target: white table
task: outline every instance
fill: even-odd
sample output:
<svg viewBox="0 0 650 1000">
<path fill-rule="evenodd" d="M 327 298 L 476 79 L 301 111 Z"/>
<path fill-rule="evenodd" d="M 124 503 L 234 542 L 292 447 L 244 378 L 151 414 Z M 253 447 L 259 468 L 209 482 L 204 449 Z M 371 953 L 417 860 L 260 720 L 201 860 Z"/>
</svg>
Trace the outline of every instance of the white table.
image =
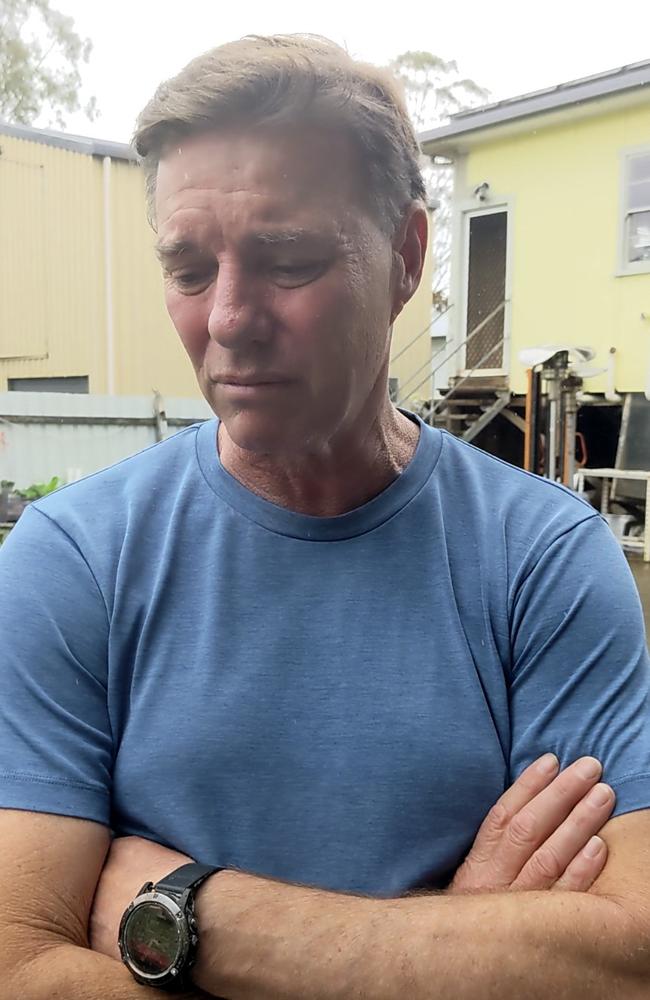
<svg viewBox="0 0 650 1000">
<path fill-rule="evenodd" d="M 625 537 L 625 547 L 642 551 L 644 562 L 650 562 L 650 470 L 627 470 L 607 468 L 581 468 L 576 475 L 576 487 L 579 492 L 584 492 L 584 479 L 602 479 L 602 489 L 600 510 L 603 515 L 609 513 L 610 483 L 618 479 L 628 480 L 645 481 L 646 486 L 645 495 L 645 510 L 644 533 L 642 538 L 633 538 Z"/>
</svg>

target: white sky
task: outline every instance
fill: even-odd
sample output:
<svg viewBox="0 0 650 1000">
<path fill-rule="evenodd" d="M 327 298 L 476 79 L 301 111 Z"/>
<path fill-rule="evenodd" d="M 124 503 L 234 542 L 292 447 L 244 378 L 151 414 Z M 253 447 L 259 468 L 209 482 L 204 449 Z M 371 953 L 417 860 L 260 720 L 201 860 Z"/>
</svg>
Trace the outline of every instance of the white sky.
<svg viewBox="0 0 650 1000">
<path fill-rule="evenodd" d="M 379 64 L 408 49 L 424 49 L 458 63 L 460 72 L 490 90 L 494 101 L 650 58 L 650 0 L 447 0 L 443 3 L 432 0 L 375 0 L 374 4 L 349 0 L 236 0 L 168 0 L 142 0 L 53 0 L 53 6 L 73 17 L 78 31 L 94 40 L 94 52 L 84 72 L 85 90 L 97 98 L 101 114 L 93 124 L 81 116 L 68 117 L 67 131 L 124 141 L 129 139 L 135 117 L 159 83 L 205 49 L 245 34 L 307 31 L 322 34 L 344 44 L 352 54 Z"/>
</svg>

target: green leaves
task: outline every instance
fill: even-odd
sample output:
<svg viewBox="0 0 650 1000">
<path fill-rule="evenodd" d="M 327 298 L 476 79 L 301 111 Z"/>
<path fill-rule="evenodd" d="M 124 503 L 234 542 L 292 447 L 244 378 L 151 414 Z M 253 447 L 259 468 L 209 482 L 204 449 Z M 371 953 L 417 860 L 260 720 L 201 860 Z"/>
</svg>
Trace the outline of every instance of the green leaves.
<svg viewBox="0 0 650 1000">
<path fill-rule="evenodd" d="M 431 129 L 443 124 L 456 112 L 486 102 L 489 96 L 488 92 L 469 78 L 460 78 L 456 61 L 446 61 L 433 53 L 425 51 L 406 51 L 395 58 L 390 64 L 390 69 L 402 81 L 410 114 L 417 130 Z"/>
<path fill-rule="evenodd" d="M 54 491 L 58 488 L 63 485 L 63 481 L 58 477 L 54 475 L 48 483 L 40 483 L 34 484 L 24 490 L 15 490 L 17 495 L 26 500 L 35 500 L 45 496 Z"/>
<path fill-rule="evenodd" d="M 80 37 L 74 29 L 73 19 L 52 8 L 49 0 L 0 0 L 0 118 L 18 124 L 32 124 L 37 117 L 47 116 L 49 123 L 64 128 L 65 114 L 83 110 L 91 120 L 96 114 L 94 97 L 82 108 L 79 93 L 81 85 L 81 65 L 88 62 L 92 49 L 92 41 Z"/>
</svg>

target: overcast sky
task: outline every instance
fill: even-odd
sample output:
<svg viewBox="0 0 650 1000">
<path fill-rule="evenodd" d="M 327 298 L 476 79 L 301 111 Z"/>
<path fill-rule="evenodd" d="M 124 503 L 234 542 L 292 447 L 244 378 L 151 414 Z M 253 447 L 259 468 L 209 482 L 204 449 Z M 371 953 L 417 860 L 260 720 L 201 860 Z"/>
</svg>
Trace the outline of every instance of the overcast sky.
<svg viewBox="0 0 650 1000">
<path fill-rule="evenodd" d="M 102 114 L 91 124 L 82 115 L 68 118 L 68 131 L 127 142 L 137 113 L 161 80 L 177 72 L 189 59 L 208 48 L 244 34 L 305 31 L 323 34 L 345 45 L 353 55 L 381 64 L 407 49 L 426 49 L 448 60 L 456 60 L 462 73 L 490 90 L 494 101 L 650 58 L 650 0 L 588 0 L 505 0 L 425 2 L 421 0 L 377 0 L 374 4 L 352 0 L 323 0 L 319 3 L 294 0 L 172 0 L 168 6 L 159 0 L 53 0 L 53 6 L 73 16 L 78 31 L 94 40 L 94 52 L 84 72 L 85 91 L 96 96 Z"/>
</svg>

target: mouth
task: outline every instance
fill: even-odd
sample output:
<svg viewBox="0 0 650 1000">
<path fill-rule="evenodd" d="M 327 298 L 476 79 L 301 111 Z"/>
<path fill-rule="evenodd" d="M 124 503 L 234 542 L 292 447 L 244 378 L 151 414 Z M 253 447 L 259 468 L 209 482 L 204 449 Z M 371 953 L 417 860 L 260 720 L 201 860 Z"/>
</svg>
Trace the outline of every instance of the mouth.
<svg viewBox="0 0 650 1000">
<path fill-rule="evenodd" d="M 289 386 L 293 380 L 274 375 L 256 376 L 224 376 L 215 377 L 212 381 L 219 389 L 229 395 L 240 395 L 252 396 L 275 392 Z"/>
<path fill-rule="evenodd" d="M 251 388 L 271 385 L 284 384 L 289 380 L 273 377 L 264 377 L 260 378 L 254 377 L 247 378 L 231 377 L 217 377 L 214 381 L 223 386 Z"/>
</svg>

